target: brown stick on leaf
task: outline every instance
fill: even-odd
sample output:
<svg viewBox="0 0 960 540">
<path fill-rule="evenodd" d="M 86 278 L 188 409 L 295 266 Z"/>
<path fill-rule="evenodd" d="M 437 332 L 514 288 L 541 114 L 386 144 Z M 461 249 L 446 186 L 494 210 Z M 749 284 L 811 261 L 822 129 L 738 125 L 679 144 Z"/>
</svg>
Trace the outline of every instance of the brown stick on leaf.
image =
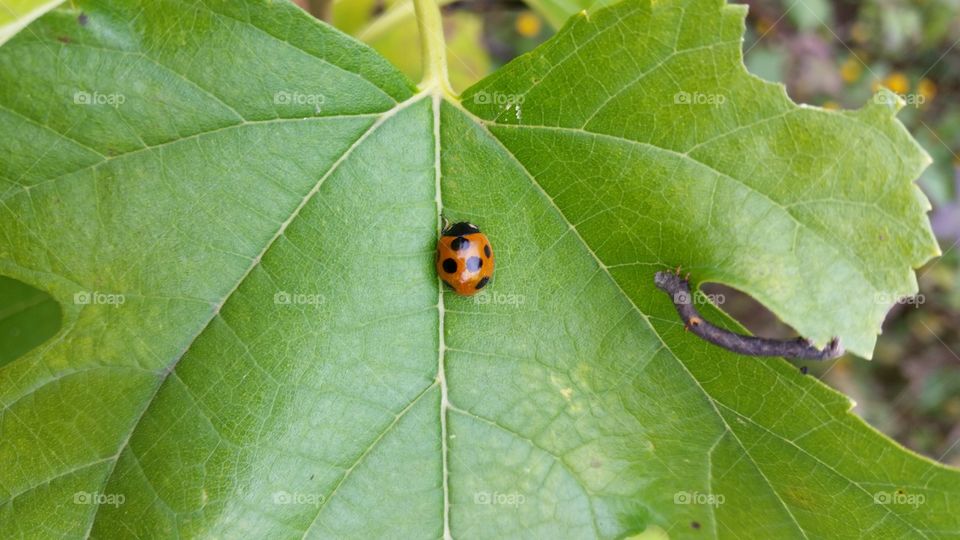
<svg viewBox="0 0 960 540">
<path fill-rule="evenodd" d="M 822 350 L 815 347 L 804 337 L 788 340 L 781 340 L 737 334 L 716 326 L 705 320 L 694 307 L 694 296 L 691 292 L 688 281 L 669 271 L 661 271 L 656 273 L 654 281 L 657 287 L 666 292 L 671 298 L 686 328 L 704 340 L 739 354 L 754 356 L 776 356 L 795 359 L 826 360 L 838 357 L 845 352 L 838 338 L 833 338 Z"/>
</svg>

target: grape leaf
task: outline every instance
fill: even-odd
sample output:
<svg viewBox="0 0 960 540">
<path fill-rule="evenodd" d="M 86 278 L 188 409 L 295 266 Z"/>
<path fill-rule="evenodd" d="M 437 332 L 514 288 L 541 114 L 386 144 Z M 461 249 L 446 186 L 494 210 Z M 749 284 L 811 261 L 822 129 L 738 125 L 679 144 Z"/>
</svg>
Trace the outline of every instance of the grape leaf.
<svg viewBox="0 0 960 540">
<path fill-rule="evenodd" d="M 284 2 L 81 2 L 51 12 L 0 49 L 0 272 L 48 291 L 64 307 L 64 326 L 49 342 L 0 368 L 0 532 L 5 537 L 616 537 L 951 537 L 958 532 L 958 472 L 909 453 L 849 414 L 850 401 L 782 361 L 737 357 L 682 332 L 669 299 L 652 287 L 653 272 L 679 263 L 704 279 L 732 284 L 760 299 L 792 326 L 820 341 L 837 332 L 858 354 L 869 355 L 888 297 L 915 290 L 912 269 L 935 253 L 922 197 L 912 183 L 927 158 L 894 118 L 896 103 L 888 92 L 860 111 L 836 113 L 792 105 L 780 89 L 746 74 L 739 55 L 744 9 L 715 1 L 629 2 L 574 19 L 549 42 L 456 98 L 435 87 L 415 89 L 378 54 Z M 448 219 L 472 219 L 488 233 L 497 254 L 498 272 L 487 292 L 469 299 L 443 292 L 433 270 L 433 249 L 441 210 Z"/>
</svg>

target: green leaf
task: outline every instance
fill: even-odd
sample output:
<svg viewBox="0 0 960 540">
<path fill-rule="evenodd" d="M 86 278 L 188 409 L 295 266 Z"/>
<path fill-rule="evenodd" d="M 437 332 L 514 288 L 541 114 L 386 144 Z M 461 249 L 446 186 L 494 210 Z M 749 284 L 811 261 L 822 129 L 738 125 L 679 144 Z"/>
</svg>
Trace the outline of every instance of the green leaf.
<svg viewBox="0 0 960 540">
<path fill-rule="evenodd" d="M 752 294 L 800 332 L 821 341 L 836 333 L 858 354 L 869 355 L 887 302 L 874 297 L 915 291 L 912 269 L 935 253 L 922 196 L 912 183 L 928 159 L 895 119 L 888 93 L 859 112 L 836 113 L 792 105 L 781 89 L 746 74 L 739 56 L 744 10 L 718 1 L 629 2 L 576 19 L 547 44 L 466 92 L 462 104 L 437 85 L 418 91 L 375 52 L 282 2 L 131 2 L 80 2 L 89 24 L 78 26 L 75 10 L 57 9 L 0 50 L 0 272 L 49 292 L 64 308 L 64 326 L 49 342 L 0 368 L 0 534 L 4 537 L 558 537 L 952 537 L 960 530 L 960 473 L 905 451 L 850 414 L 850 401 L 780 360 L 738 357 L 683 332 L 669 299 L 652 286 L 654 271 L 682 264 L 699 281 L 722 281 Z M 442 290 L 433 269 L 439 211 L 452 220 L 471 219 L 489 235 L 497 256 L 497 275 L 485 294 L 466 299 Z"/>
<path fill-rule="evenodd" d="M 885 90 L 859 111 L 836 112 L 792 104 L 782 87 L 748 75 L 741 62 L 742 13 L 735 7 L 723 11 L 724 24 L 711 33 L 694 30 L 718 15 L 667 4 L 656 9 L 657 24 L 644 22 L 651 16 L 639 7 L 625 17 L 616 11 L 580 18 L 564 34 L 465 92 L 464 104 L 489 124 L 489 130 L 536 180 L 582 237 L 635 303 L 653 292 L 649 268 L 681 265 L 698 280 L 724 283 L 750 293 L 801 334 L 821 345 L 838 335 L 850 351 L 869 359 L 885 314 L 897 299 L 918 291 L 913 269 L 940 253 L 927 221 L 928 201 L 913 182 L 931 160 L 893 116 L 903 103 Z M 637 34 L 617 56 L 604 52 L 632 22 Z M 581 57 L 593 58 L 589 76 L 584 76 Z M 519 96 L 523 104 L 506 103 Z"/>
<path fill-rule="evenodd" d="M 0 0 L 0 44 L 4 43 L 30 23 L 47 12 L 61 4 L 64 0 Z"/>
</svg>

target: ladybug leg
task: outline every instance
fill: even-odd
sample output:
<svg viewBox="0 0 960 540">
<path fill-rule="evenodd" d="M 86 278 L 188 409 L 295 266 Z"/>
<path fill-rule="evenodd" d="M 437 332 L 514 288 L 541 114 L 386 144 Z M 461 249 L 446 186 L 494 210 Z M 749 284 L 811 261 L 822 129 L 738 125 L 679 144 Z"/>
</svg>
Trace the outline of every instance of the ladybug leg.
<svg viewBox="0 0 960 540">
<path fill-rule="evenodd" d="M 678 277 L 680 275 L 681 271 L 681 266 L 678 265 L 675 271 L 675 273 Z"/>
<path fill-rule="evenodd" d="M 450 222 L 446 217 L 441 214 L 442 225 L 441 232 L 441 233 L 449 228 L 450 224 Z"/>
</svg>

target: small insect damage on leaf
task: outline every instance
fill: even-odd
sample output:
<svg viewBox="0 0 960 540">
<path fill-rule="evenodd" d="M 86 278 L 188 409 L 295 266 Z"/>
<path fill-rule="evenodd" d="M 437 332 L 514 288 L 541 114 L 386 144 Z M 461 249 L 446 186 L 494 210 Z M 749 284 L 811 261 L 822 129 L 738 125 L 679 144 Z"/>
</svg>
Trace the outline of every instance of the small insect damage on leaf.
<svg viewBox="0 0 960 540">
<path fill-rule="evenodd" d="M 689 285 L 688 276 L 681 279 L 679 266 L 675 272 L 663 271 L 657 272 L 654 279 L 655 285 L 669 295 L 684 325 L 684 329 L 711 343 L 736 353 L 751 356 L 777 356 L 787 358 L 817 360 L 826 360 L 835 358 L 843 354 L 844 350 L 838 338 L 834 338 L 822 350 L 815 347 L 809 340 L 802 338 L 783 340 L 741 335 L 716 326 L 705 320 L 694 306 L 694 296 Z"/>
</svg>

